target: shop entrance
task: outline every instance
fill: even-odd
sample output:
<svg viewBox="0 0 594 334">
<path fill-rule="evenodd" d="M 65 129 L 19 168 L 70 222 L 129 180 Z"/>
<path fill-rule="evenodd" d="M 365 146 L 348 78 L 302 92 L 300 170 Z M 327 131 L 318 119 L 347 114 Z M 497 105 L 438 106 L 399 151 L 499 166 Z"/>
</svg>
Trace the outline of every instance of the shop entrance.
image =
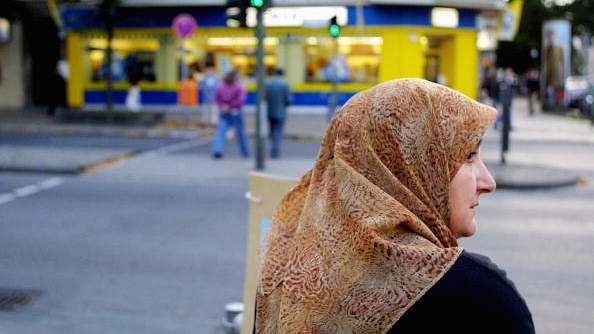
<svg viewBox="0 0 594 334">
<path fill-rule="evenodd" d="M 425 57 L 425 61 L 424 78 L 427 80 L 434 82 L 438 82 L 439 78 L 440 69 L 439 68 L 439 63 L 440 57 L 437 55 L 426 55 Z"/>
<path fill-rule="evenodd" d="M 430 35 L 424 37 L 425 49 L 424 78 L 430 81 L 442 84 L 447 84 L 453 73 L 452 54 L 454 38 L 452 36 L 440 35 Z"/>
</svg>

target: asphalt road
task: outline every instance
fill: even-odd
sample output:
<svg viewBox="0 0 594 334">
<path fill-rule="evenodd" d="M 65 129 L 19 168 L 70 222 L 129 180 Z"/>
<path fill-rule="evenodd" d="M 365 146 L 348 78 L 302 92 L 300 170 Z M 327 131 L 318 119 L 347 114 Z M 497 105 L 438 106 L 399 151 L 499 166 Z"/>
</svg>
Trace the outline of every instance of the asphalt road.
<svg viewBox="0 0 594 334">
<path fill-rule="evenodd" d="M 253 161 L 232 156 L 235 148 L 230 145 L 228 157 L 218 162 L 209 157 L 209 141 L 204 138 L 182 142 L 165 140 L 133 141 L 137 145 L 123 144 L 124 148 L 144 149 L 143 153 L 105 165 L 82 174 L 0 173 L 0 215 L 2 251 L 0 255 L 0 288 L 34 290 L 42 292 L 34 301 L 14 311 L 0 311 L 0 334 L 47 333 L 221 333 L 225 304 L 242 299 L 248 205 L 244 195 L 248 191 L 246 172 L 252 168 Z M 317 150 L 317 142 L 287 142 L 287 156 L 313 158 Z M 44 140 L 33 138 L 26 143 L 65 141 L 61 145 L 68 145 L 67 138 Z M 85 138 L 85 145 L 99 143 L 100 139 Z M 72 137 L 72 143 L 81 146 L 81 138 Z M 230 175 L 229 169 L 237 168 L 237 173 Z"/>
<path fill-rule="evenodd" d="M 223 160 L 210 159 L 208 138 L 128 140 L 119 139 L 110 146 L 101 138 L 73 138 L 78 147 L 89 150 L 106 148 L 143 151 L 78 174 L 0 172 L 0 288 L 41 292 L 33 301 L 14 311 L 0 311 L 0 334 L 159 333 L 221 333 L 225 304 L 242 300 L 248 206 L 245 194 L 248 190 L 247 173 L 253 169 L 254 160 L 240 158 L 233 142 Z M 461 240 L 462 246 L 489 256 L 508 273 L 526 299 L 533 313 L 538 333 L 590 333 L 594 325 L 594 262 L 592 258 L 594 246 L 594 174 L 591 167 L 594 155 L 593 143 L 557 137 L 544 140 L 536 129 L 533 133 L 515 132 L 510 160 L 518 163 L 539 161 L 580 174 L 584 181 L 575 186 L 527 191 L 502 189 L 483 197 L 478 215 L 479 231 L 474 237 Z M 276 174 L 298 177 L 313 160 L 318 146 L 316 141 L 285 141 L 283 158 L 267 161 L 267 170 Z M 483 146 L 483 153 L 487 160 L 498 159 L 497 137 L 488 135 Z M 68 145 L 68 138 L 46 140 L 38 138 L 28 142 L 42 147 L 49 142 L 64 141 L 61 145 Z"/>
</svg>

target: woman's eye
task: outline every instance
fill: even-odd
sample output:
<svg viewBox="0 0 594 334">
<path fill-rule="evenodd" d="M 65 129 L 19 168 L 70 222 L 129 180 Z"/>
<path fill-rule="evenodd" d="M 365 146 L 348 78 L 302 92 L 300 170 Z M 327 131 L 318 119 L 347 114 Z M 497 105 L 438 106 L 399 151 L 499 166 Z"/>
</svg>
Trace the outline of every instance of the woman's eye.
<svg viewBox="0 0 594 334">
<path fill-rule="evenodd" d="M 466 161 L 470 163 L 472 163 L 473 162 L 475 157 L 477 153 L 478 152 L 472 152 L 467 156 Z"/>
</svg>

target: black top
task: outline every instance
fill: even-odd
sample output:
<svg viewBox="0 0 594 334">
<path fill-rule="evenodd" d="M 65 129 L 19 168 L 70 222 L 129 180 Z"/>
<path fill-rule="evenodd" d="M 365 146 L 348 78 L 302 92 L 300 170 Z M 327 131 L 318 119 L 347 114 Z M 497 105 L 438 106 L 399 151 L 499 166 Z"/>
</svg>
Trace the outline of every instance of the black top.
<svg viewBox="0 0 594 334">
<path fill-rule="evenodd" d="M 529 92 L 538 92 L 540 89 L 540 83 L 538 78 L 534 78 L 536 79 L 527 79 L 526 83 L 526 87 Z"/>
<path fill-rule="evenodd" d="M 506 277 L 506 273 L 484 256 L 464 251 L 447 273 L 400 318 L 388 333 L 454 333 L 458 334 L 495 333 L 515 334 L 536 333 L 531 314 L 524 300 L 510 280 Z"/>
</svg>

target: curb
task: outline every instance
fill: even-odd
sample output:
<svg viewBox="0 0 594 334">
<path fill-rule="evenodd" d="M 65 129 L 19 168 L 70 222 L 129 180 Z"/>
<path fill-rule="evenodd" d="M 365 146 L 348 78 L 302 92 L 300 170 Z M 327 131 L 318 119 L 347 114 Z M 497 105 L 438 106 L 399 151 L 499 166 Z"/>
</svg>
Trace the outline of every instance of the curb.
<svg viewBox="0 0 594 334">
<path fill-rule="evenodd" d="M 580 178 L 578 174 L 573 172 L 548 167 L 523 165 L 504 165 L 487 163 L 487 166 L 494 178 L 498 189 L 530 190 L 549 189 L 578 185 Z"/>
<path fill-rule="evenodd" d="M 6 122 L 0 125 L 0 132 L 11 133 L 74 135 L 124 136 L 135 137 L 149 137 L 192 138 L 214 136 L 214 127 L 182 127 L 162 126 L 146 127 L 87 124 L 67 124 L 23 123 Z M 487 163 L 499 189 L 529 190 L 547 189 L 572 186 L 580 183 L 581 178 L 575 172 L 535 165 L 530 165 Z M 37 165 L 30 164 L 14 161 L 0 165 L 0 170 L 16 172 L 29 172 L 67 174 L 79 174 L 100 166 L 124 159 L 139 153 L 137 152 L 128 152 L 111 155 L 98 155 L 94 158 L 89 159 L 89 153 L 85 152 L 84 156 L 73 155 L 70 165 L 55 166 L 41 162 Z M 284 138 L 288 140 L 307 141 L 320 141 L 323 135 L 322 128 L 318 129 L 318 121 L 303 124 L 285 131 Z M 250 124 L 246 130 L 251 138 L 255 136 L 253 124 Z M 63 152 L 70 157 L 70 152 Z"/>
<path fill-rule="evenodd" d="M 110 152 L 101 151 L 97 152 L 90 150 L 83 152 L 73 152 L 67 149 L 56 149 L 49 154 L 54 154 L 54 157 L 47 156 L 31 160 L 31 158 L 37 155 L 39 149 L 33 149 L 26 147 L 20 147 L 16 148 L 8 146 L 0 146 L 0 154 L 11 159 L 4 159 L 0 160 L 0 171 L 12 172 L 33 173 L 62 174 L 75 175 L 87 172 L 98 167 L 114 163 L 138 155 L 142 151 L 134 150 L 122 150 Z M 60 155 L 68 158 L 62 160 L 53 158 Z"/>
</svg>

